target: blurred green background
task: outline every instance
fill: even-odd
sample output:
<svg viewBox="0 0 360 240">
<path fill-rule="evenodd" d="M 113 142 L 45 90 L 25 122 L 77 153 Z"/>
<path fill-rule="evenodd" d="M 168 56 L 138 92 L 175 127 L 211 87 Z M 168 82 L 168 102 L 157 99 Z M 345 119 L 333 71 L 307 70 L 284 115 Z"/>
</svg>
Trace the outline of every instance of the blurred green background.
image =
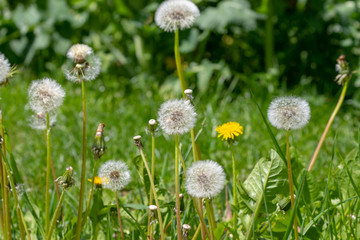
<svg viewBox="0 0 360 240">
<path fill-rule="evenodd" d="M 66 81 L 60 68 L 65 61 L 68 48 L 75 43 L 87 43 L 102 60 L 102 71 L 97 80 L 87 83 L 89 159 L 92 140 L 99 122 L 105 122 L 108 150 L 102 160 L 123 158 L 130 165 L 137 153 L 131 137 L 138 134 L 145 135 L 145 128 L 150 118 L 156 118 L 158 106 L 167 99 L 181 96 L 173 53 L 174 34 L 161 31 L 154 23 L 154 12 L 161 1 L 131 0 L 127 1 L 111 0 L 70 0 L 8 1 L 0 0 L 0 52 L 4 53 L 11 63 L 17 65 L 21 71 L 6 88 L 0 90 L 4 118 L 18 162 L 24 170 L 25 182 L 31 186 L 41 182 L 45 173 L 45 141 L 43 134 L 28 127 L 28 119 L 32 114 L 27 105 L 27 88 L 32 80 L 47 77 L 55 79 L 63 85 L 67 93 L 64 105 L 59 109 L 57 125 L 52 131 L 52 149 L 57 175 L 61 174 L 67 165 L 73 165 L 76 172 L 80 175 L 81 124 L 81 86 Z M 338 97 L 340 88 L 334 81 L 336 59 L 341 54 L 345 54 L 353 70 L 360 68 L 360 1 L 304 0 L 292 0 L 280 1 L 215 0 L 211 1 L 194 1 L 202 12 L 194 27 L 180 33 L 181 50 L 186 80 L 189 86 L 194 89 L 195 101 L 199 115 L 197 129 L 203 128 L 199 140 L 204 159 L 213 159 L 223 164 L 226 171 L 230 171 L 230 153 L 225 143 L 216 139 L 215 126 L 228 121 L 239 121 L 246 129 L 236 149 L 243 180 L 259 158 L 267 155 L 273 146 L 253 100 L 259 103 L 264 112 L 273 97 L 288 94 L 303 96 L 309 101 L 312 109 L 312 118 L 309 125 L 301 131 L 294 132 L 292 140 L 293 154 L 297 156 L 298 164 L 307 165 Z M 357 146 L 356 142 L 360 114 L 359 75 L 354 75 L 343 107 L 330 132 L 316 168 L 327 162 L 330 155 L 334 133 L 338 132 L 339 150 L 345 154 Z M 173 149 L 172 138 L 158 137 L 158 168 L 161 173 L 161 182 L 171 178 L 169 166 L 172 167 Z M 273 129 L 280 143 L 284 144 L 284 133 Z M 150 148 L 149 137 L 144 136 L 144 143 L 148 154 Z M 188 136 L 183 136 L 183 150 L 189 147 Z M 89 175 L 93 163 L 89 160 L 88 170 Z M 42 187 L 35 187 L 34 191 L 43 192 Z M 255 97 L 251 99 L 250 89 Z"/>
</svg>

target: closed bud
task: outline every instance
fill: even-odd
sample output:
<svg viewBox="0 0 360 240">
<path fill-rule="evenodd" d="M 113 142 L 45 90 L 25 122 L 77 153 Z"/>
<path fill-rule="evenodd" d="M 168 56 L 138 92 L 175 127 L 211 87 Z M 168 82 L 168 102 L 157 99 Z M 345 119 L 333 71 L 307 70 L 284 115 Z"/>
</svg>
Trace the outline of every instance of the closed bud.
<svg viewBox="0 0 360 240">
<path fill-rule="evenodd" d="M 156 131 L 157 123 L 155 119 L 150 119 L 148 123 L 148 128 L 146 132 L 151 135 L 154 136 Z"/>
<path fill-rule="evenodd" d="M 182 226 L 183 232 L 183 239 L 186 240 L 188 239 L 189 235 L 189 231 L 191 230 L 191 226 L 187 224 L 183 224 Z"/>
<path fill-rule="evenodd" d="M 194 106 L 193 100 L 194 98 L 192 94 L 193 94 L 193 90 L 191 89 L 187 89 L 183 91 L 185 92 L 184 93 L 187 100 L 189 100 Z"/>
<path fill-rule="evenodd" d="M 64 173 L 64 174 L 57 179 L 56 178 L 56 182 L 60 185 L 65 189 L 66 189 L 75 185 L 75 179 L 73 177 L 73 168 L 70 166 L 69 166 Z"/>
<path fill-rule="evenodd" d="M 135 144 L 139 149 L 139 150 L 143 148 L 143 145 L 141 140 L 141 136 L 139 135 L 135 136 L 133 138 Z"/>
<path fill-rule="evenodd" d="M 91 151 L 92 149 L 92 153 L 95 159 L 96 160 L 100 158 L 105 152 L 106 148 L 105 144 L 104 135 L 103 133 L 105 125 L 104 123 L 100 123 L 97 129 L 96 135 L 95 136 L 93 145 Z"/>
<path fill-rule="evenodd" d="M 345 57 L 344 55 L 340 55 L 338 59 L 337 58 L 336 70 L 338 73 L 338 74 L 335 79 L 336 82 L 340 85 L 344 85 L 344 83 L 350 80 L 351 76 L 351 74 L 348 62 L 347 62 Z"/>
</svg>

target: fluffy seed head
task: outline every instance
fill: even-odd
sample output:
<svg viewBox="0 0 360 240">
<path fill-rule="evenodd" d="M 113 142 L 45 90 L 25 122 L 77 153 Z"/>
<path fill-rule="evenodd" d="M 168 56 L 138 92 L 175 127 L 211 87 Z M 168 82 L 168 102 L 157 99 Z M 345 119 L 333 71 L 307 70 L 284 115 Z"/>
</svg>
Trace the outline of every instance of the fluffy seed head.
<svg viewBox="0 0 360 240">
<path fill-rule="evenodd" d="M 1 85 L 6 82 L 11 69 L 10 63 L 9 62 L 7 58 L 1 53 L 0 54 L 0 85 Z"/>
<path fill-rule="evenodd" d="M 92 48 L 84 44 L 74 44 L 68 51 L 66 56 L 70 59 L 63 65 L 63 70 L 66 78 L 71 81 L 75 82 L 88 81 L 94 80 L 100 73 L 101 63 L 100 59 L 94 55 Z"/>
<path fill-rule="evenodd" d="M 196 19 L 200 14 L 198 7 L 194 3 L 189 0 L 167 0 L 160 4 L 160 5 L 156 11 L 155 16 L 155 21 L 158 26 L 167 32 L 173 32 L 179 29 L 181 30 L 189 28 L 192 26 Z"/>
<path fill-rule="evenodd" d="M 198 198 L 210 198 L 214 197 L 219 194 L 224 187 L 226 178 L 223 168 L 216 162 L 211 160 L 205 160 L 203 161 L 198 161 L 192 164 L 192 165 L 187 171 L 187 177 L 185 181 L 185 187 L 187 192 L 192 196 Z"/>
<path fill-rule="evenodd" d="M 37 113 L 42 113 L 46 114 L 51 112 L 55 110 L 62 105 L 65 96 L 65 92 L 61 86 L 56 81 L 49 78 L 43 78 L 45 79 L 33 81 L 30 86 L 28 90 L 29 100 L 30 105 L 33 111 Z"/>
<path fill-rule="evenodd" d="M 158 120 L 160 128 L 167 134 L 171 135 L 180 134 L 184 134 L 190 131 L 194 126 L 196 122 L 196 115 L 195 109 L 191 103 L 187 100 L 179 99 L 181 100 L 170 100 L 162 104 L 159 110 L 158 115 Z"/>
<path fill-rule="evenodd" d="M 290 97 L 279 97 L 273 100 L 270 105 L 268 109 L 268 118 L 271 124 L 275 127 L 279 129 L 291 130 L 303 128 L 309 121 L 311 115 L 310 112 L 310 108 L 308 102 L 302 98 L 289 96 Z"/>
<path fill-rule="evenodd" d="M 127 164 L 122 161 L 117 161 L 111 160 L 106 162 L 100 167 L 98 176 L 102 179 L 102 184 L 103 188 L 111 189 L 113 191 L 121 190 L 122 189 L 126 186 L 127 186 L 131 179 L 130 171 L 129 170 Z"/>
</svg>

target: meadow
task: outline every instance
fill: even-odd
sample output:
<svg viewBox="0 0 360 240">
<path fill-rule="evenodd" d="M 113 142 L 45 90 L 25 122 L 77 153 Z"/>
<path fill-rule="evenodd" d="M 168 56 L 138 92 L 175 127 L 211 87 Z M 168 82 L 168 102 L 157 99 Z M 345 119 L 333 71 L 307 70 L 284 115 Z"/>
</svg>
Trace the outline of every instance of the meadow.
<svg viewBox="0 0 360 240">
<path fill-rule="evenodd" d="M 124 23 L 116 30 L 109 28 L 89 38 L 75 37 L 59 51 L 52 44 L 48 51 L 37 49 L 31 60 L 28 54 L 17 54 L 8 47 L 14 39 L 3 37 L 1 51 L 18 70 L 0 90 L 4 135 L 2 160 L 9 165 L 18 190 L 19 206 L 23 216 L 19 218 L 10 186 L 2 184 L 1 200 L 7 190 L 10 200 L 9 208 L 11 233 L 4 232 L 4 200 L 2 206 L 1 239 L 227 239 L 360 239 L 359 211 L 360 181 L 360 159 L 359 98 L 356 90 L 359 85 L 357 39 L 353 41 L 352 47 L 341 49 L 340 45 L 314 60 L 324 65 L 309 70 L 303 66 L 311 65 L 312 56 L 302 60 L 298 71 L 293 71 L 296 59 L 290 61 L 281 54 L 294 51 L 303 57 L 295 48 L 278 50 L 265 44 L 263 59 L 258 60 L 256 47 L 250 47 L 254 31 L 244 31 L 245 39 L 241 39 L 238 31 L 227 25 L 227 33 L 204 27 L 204 17 L 180 32 L 178 22 L 170 32 L 164 32 L 156 24 L 154 15 L 161 2 L 147 4 L 146 13 L 153 17 L 150 24 Z M 46 77 L 54 79 L 65 91 L 64 101 L 56 111 L 56 121 L 49 131 L 31 128 L 34 115 L 28 90 L 32 82 Z M 291 131 L 288 150 L 286 143 L 287 132 L 273 127 L 267 113 L 270 104 L 275 98 L 285 96 L 298 96 L 307 101 L 311 110 L 311 117 L 308 123 L 300 129 Z M 183 69 L 186 88 L 193 89 L 192 98 L 187 96 L 196 112 L 196 124 L 178 136 L 180 145 L 176 149 L 176 139 L 162 127 L 159 110 L 165 101 L 184 98 L 179 69 Z M 210 197 L 191 197 L 186 186 L 188 168 L 202 160 L 212 160 L 221 165 L 226 178 L 219 192 Z M 69 82 L 63 70 L 68 50 L 73 44 L 83 42 L 93 48 L 94 54 L 102 61 L 101 72 L 94 80 L 88 81 L 78 74 L 79 83 Z M 122 161 L 127 164 L 131 177 L 130 182 L 118 189 L 109 189 L 106 177 L 94 189 L 91 203 L 87 209 L 87 202 L 94 176 L 98 176 L 100 167 L 110 160 Z M 321 136 L 344 88 L 344 84 L 338 84 L 335 79 L 339 73 L 335 68 L 340 55 L 345 52 L 350 68 L 340 71 L 348 88 L 342 105 L 335 117 L 311 171 L 307 170 Z M 244 132 L 223 142 L 216 128 L 227 122 L 239 122 Z M 154 204 L 151 180 L 143 163 L 151 164 L 152 157 L 155 161 L 153 179 L 160 208 L 161 226 L 159 212 L 149 210 L 149 205 Z M 104 154 L 96 160 L 93 156 L 94 138 L 100 123 L 105 123 L 100 142 L 106 146 Z M 45 201 L 48 152 L 50 153 L 56 177 L 50 176 L 50 202 Z M 86 107 L 86 163 L 83 169 L 83 98 L 84 88 Z M 78 212 L 81 184 L 84 188 L 83 226 L 79 227 Z M 124 43 L 132 42 L 124 60 L 125 46 L 118 47 L 106 38 L 116 38 L 123 34 Z M 97 15 L 92 1 L 86 1 L 90 6 L 71 6 L 82 14 L 88 11 L 91 16 Z M 291 161 L 295 203 L 290 203 L 288 161 Z M 48 234 L 45 212 L 47 204 L 55 225 L 52 233 Z M 206 1 L 199 1 L 200 16 L 210 17 Z M 129 5 L 129 9 L 119 7 L 116 11 L 129 19 L 133 18 Z M 157 119 L 156 131 L 149 130 L 149 119 Z M 210 36 L 221 40 L 219 46 L 227 51 L 218 50 Z M 174 35 L 180 33 L 180 44 L 174 47 Z M 176 181 L 180 184 L 181 199 L 176 197 Z M 174 55 L 180 45 L 181 58 L 176 61 Z M 20 5 L 13 9 L 10 5 L 2 11 L 16 12 Z M 51 151 L 47 150 L 47 136 L 50 131 Z M 225 1 L 247 6 L 247 1 Z M 3 18 L 2 23 L 11 31 L 11 24 Z M 156 47 L 156 41 L 164 43 L 164 49 Z M 233 51 L 240 46 L 244 48 L 238 55 Z M 279 65 L 271 60 L 277 57 L 283 62 Z M 246 23 L 229 23 L 240 26 L 245 29 Z M 62 204 L 57 208 L 60 196 L 63 191 Z M 198 28 L 209 34 L 201 37 Z M 182 213 L 177 215 L 177 199 Z M 352 14 L 348 19 L 357 30 L 356 21 L 351 22 Z M 107 4 L 102 2 L 97 5 L 103 8 Z M 141 135 L 141 144 L 135 139 Z M 194 129 L 195 135 L 191 136 L 190 129 Z M 210 62 L 220 56 L 217 62 Z M 237 197 L 234 203 L 234 190 Z M 53 181 L 61 176 L 60 181 Z M 297 225 L 295 232 L 294 219 Z"/>
</svg>

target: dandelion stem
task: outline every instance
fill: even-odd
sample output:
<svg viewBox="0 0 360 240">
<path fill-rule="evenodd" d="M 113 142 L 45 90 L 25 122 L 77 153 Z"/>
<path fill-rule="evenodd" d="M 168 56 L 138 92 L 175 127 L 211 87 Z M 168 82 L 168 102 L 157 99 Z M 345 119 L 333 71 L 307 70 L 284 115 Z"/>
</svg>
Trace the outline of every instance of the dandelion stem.
<svg viewBox="0 0 360 240">
<path fill-rule="evenodd" d="M 64 199 L 65 193 L 66 190 L 62 190 L 64 191 L 62 192 L 58 203 L 56 208 L 55 212 L 51 221 L 51 224 L 47 235 L 47 239 L 50 240 L 51 240 L 52 232 L 56 225 L 57 219 L 58 218 L 61 211 L 61 207 Z"/>
<path fill-rule="evenodd" d="M 291 162 L 289 148 L 289 142 L 290 130 L 287 130 L 286 135 L 286 150 L 287 162 L 288 172 L 289 184 L 291 203 L 291 207 L 293 210 L 294 212 L 294 206 L 295 200 L 294 195 L 293 184 L 292 171 L 291 166 Z M 297 240 L 298 238 L 297 221 L 296 216 L 296 212 L 295 214 L 294 221 L 294 225 L 295 239 Z"/>
<path fill-rule="evenodd" d="M 181 62 L 181 58 L 179 48 L 179 31 L 178 28 L 175 32 L 175 41 L 174 48 L 175 58 L 177 69 L 178 74 L 180 81 L 182 90 L 182 94 L 185 99 L 185 94 L 184 92 L 186 88 L 186 86 L 183 71 Z"/>
<path fill-rule="evenodd" d="M 149 178 L 150 180 L 151 187 L 153 190 L 154 197 L 155 203 L 157 207 L 158 216 L 159 220 L 159 226 L 161 234 L 160 239 L 163 240 L 165 239 L 165 235 L 163 225 L 160 208 L 160 203 L 159 205 L 157 194 L 155 188 L 154 182 L 152 178 Z M 149 176 L 151 176 L 151 173 L 148 166 L 146 158 L 143 152 L 142 147 L 139 147 L 140 154 L 144 163 L 144 165 L 146 169 Z"/>
<path fill-rule="evenodd" d="M 214 223 L 211 215 L 211 211 L 209 201 L 210 200 L 206 199 L 205 202 L 206 209 L 208 217 L 209 222 L 210 234 L 210 239 L 213 240 L 214 238 Z"/>
<path fill-rule="evenodd" d="M 86 222 L 87 216 L 89 212 L 90 208 L 91 200 L 92 200 L 94 187 L 96 167 L 98 159 L 95 159 L 95 161 L 93 169 L 93 173 L 92 177 L 91 186 L 87 202 L 86 208 L 82 221 L 82 228 L 83 228 Z"/>
<path fill-rule="evenodd" d="M 45 204 L 45 231 L 46 235 L 48 234 L 50 222 L 50 171 L 51 173 L 50 164 L 51 164 L 50 161 L 51 156 L 50 151 L 50 126 L 49 113 L 47 113 L 46 116 L 46 123 L 47 129 L 46 127 L 47 145 L 47 164 L 46 177 L 46 181 Z"/>
<path fill-rule="evenodd" d="M 120 211 L 118 197 L 118 191 L 115 192 L 116 196 L 117 212 L 118 217 L 118 221 L 120 229 L 121 235 L 122 240 L 126 239 L 124 237 L 123 228 L 122 224 Z"/>
<path fill-rule="evenodd" d="M 177 134 L 175 136 L 175 186 L 176 204 L 176 211 L 177 229 L 177 239 L 180 240 L 181 240 L 182 236 L 181 231 L 181 225 L 180 210 L 179 183 L 179 142 L 179 138 Z"/>
<path fill-rule="evenodd" d="M 323 133 L 317 146 L 315 151 L 313 155 L 310 163 L 308 167 L 308 171 L 311 171 L 312 167 L 313 167 L 321 148 L 323 144 L 327 134 L 331 126 L 333 121 L 339 110 L 344 100 L 346 93 L 349 81 L 346 81 L 342 90 L 340 97 L 334 110 L 331 115 Z"/>
<path fill-rule="evenodd" d="M 81 176 L 80 194 L 79 201 L 79 205 L 78 212 L 76 229 L 75 240 L 81 239 L 80 238 L 82 226 L 81 225 L 82 221 L 83 203 L 85 188 L 86 158 L 86 112 L 85 91 L 85 85 L 84 80 L 81 81 L 82 87 L 82 95 L 83 115 L 83 138 L 82 155 Z"/>
<path fill-rule="evenodd" d="M 154 182 L 155 166 L 155 137 L 153 133 L 152 136 L 152 152 L 151 169 L 151 177 Z M 152 240 L 153 235 L 152 226 L 150 225 L 151 215 L 151 209 L 149 209 L 148 222 L 148 232 L 147 236 L 150 236 L 150 239 Z M 149 206 L 152 205 L 153 201 L 153 190 L 154 189 L 150 188 L 149 204 L 148 204 Z"/>
<path fill-rule="evenodd" d="M 236 171 L 235 156 L 233 143 L 230 143 L 230 147 L 232 156 L 232 161 L 233 179 L 233 205 L 236 206 L 237 202 L 237 198 L 236 181 Z M 233 229 L 236 229 L 237 219 L 237 215 L 235 210 L 234 209 L 233 216 Z"/>
<path fill-rule="evenodd" d="M 193 236 L 192 240 L 196 240 L 199 234 L 201 227 L 201 223 L 200 223 L 197 228 L 196 231 Z"/>
</svg>

